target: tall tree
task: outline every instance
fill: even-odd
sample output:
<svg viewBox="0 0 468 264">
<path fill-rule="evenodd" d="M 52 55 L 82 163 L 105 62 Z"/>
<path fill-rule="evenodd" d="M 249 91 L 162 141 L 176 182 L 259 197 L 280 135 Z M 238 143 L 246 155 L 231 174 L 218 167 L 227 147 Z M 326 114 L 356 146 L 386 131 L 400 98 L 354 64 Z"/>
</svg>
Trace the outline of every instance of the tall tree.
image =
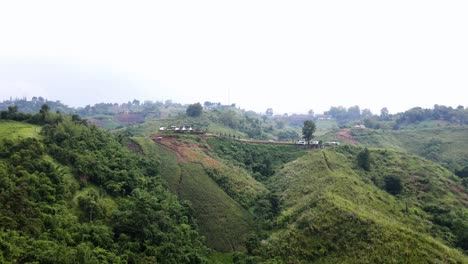
<svg viewBox="0 0 468 264">
<path fill-rule="evenodd" d="M 312 138 L 314 137 L 313 133 L 315 132 L 316 128 L 316 127 L 315 123 L 311 120 L 306 120 L 305 122 L 304 120 L 304 125 L 302 130 L 303 138 L 309 143 Z"/>
<path fill-rule="evenodd" d="M 389 111 L 387 107 L 383 107 L 380 111 L 381 114 L 380 115 L 381 118 L 386 119 L 387 119 L 389 115 Z"/>
<path fill-rule="evenodd" d="M 189 116 L 193 117 L 197 117 L 201 115 L 202 113 L 203 108 L 201 104 L 200 103 L 197 103 L 189 105 L 186 111 L 186 114 Z"/>
<path fill-rule="evenodd" d="M 367 147 L 364 150 L 359 153 L 357 157 L 358 165 L 362 168 L 367 171 L 370 171 L 370 152 Z"/>
</svg>

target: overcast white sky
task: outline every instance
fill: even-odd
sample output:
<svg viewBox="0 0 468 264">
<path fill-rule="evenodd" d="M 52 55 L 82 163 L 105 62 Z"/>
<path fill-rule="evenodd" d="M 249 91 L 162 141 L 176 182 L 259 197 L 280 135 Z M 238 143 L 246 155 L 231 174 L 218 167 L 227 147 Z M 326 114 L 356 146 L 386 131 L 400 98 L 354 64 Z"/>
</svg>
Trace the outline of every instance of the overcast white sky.
<svg viewBox="0 0 468 264">
<path fill-rule="evenodd" d="M 436 104 L 468 106 L 468 1 L 348 1 L 85 1 L 16 1 L 0 2 L 0 99 L 39 95 L 74 106 L 111 101 L 124 102 L 134 99 L 164 100 L 171 99 L 184 103 L 215 101 L 236 103 L 243 108 L 262 111 L 271 106 L 276 113 L 291 112 L 306 112 L 311 108 L 318 112 L 326 110 L 331 106 L 350 106 L 358 104 L 363 108 L 371 108 L 375 113 L 385 106 L 392 112 L 405 110 L 414 106 L 430 107 Z"/>
</svg>

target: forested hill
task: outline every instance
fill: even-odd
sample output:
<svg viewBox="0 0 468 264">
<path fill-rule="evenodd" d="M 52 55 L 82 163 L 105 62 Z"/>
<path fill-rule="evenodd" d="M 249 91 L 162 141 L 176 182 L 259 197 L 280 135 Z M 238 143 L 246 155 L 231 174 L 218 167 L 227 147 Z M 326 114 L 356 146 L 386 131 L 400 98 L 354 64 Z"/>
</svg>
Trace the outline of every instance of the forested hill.
<svg viewBox="0 0 468 264">
<path fill-rule="evenodd" d="M 467 263 L 468 237 L 468 196 L 465 181 L 437 163 L 396 150 L 348 145 L 331 146 L 326 149 L 314 149 L 292 144 L 254 144 L 224 136 L 168 132 L 150 136 L 136 136 L 120 131 L 108 132 L 75 115 L 52 113 L 47 105 L 43 105 L 37 114 L 22 113 L 12 109 L 0 113 L 0 263 L 295 263 Z"/>
<path fill-rule="evenodd" d="M 31 123 L 11 121 L 0 121 L 0 263 L 205 263 L 207 252 L 203 239 L 199 234 L 189 206 L 178 201 L 177 197 L 170 193 L 158 175 L 159 165 L 127 150 L 123 145 L 123 138 L 115 137 L 80 119 L 49 113 L 45 108 L 40 114 L 32 115 L 21 114 L 21 118 Z"/>
</svg>

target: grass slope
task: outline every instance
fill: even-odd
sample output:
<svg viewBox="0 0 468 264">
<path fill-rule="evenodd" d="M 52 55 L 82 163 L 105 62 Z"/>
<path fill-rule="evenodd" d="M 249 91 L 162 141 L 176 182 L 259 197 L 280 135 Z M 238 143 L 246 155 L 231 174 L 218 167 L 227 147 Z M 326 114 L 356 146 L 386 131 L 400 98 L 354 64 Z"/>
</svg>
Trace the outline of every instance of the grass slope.
<svg viewBox="0 0 468 264">
<path fill-rule="evenodd" d="M 353 136 L 362 145 L 378 147 L 391 148 L 398 150 L 404 150 L 410 153 L 419 155 L 441 163 L 445 166 L 452 169 L 460 169 L 468 164 L 468 133 L 468 127 L 436 127 L 428 128 L 408 129 L 392 131 L 372 130 L 368 129 L 364 130 L 353 130 Z"/>
<path fill-rule="evenodd" d="M 231 197 L 208 175 L 204 164 L 197 158 L 197 162 L 193 162 L 189 159 L 182 162 L 178 162 L 178 157 L 174 152 L 162 146 L 155 143 L 150 138 L 136 137 L 134 139 L 141 147 L 145 155 L 153 158 L 161 163 L 161 175 L 168 183 L 169 189 L 183 199 L 190 201 L 201 232 L 206 238 L 206 242 L 209 247 L 224 252 L 229 252 L 243 250 L 246 235 L 252 230 L 253 224 L 253 218 L 250 213 Z M 220 166 L 220 171 L 227 168 L 224 166 Z"/>
<path fill-rule="evenodd" d="M 466 207 L 464 194 L 450 191 L 450 186 L 460 186 L 456 178 L 450 179 L 451 173 L 439 166 L 425 160 L 394 153 L 372 153 L 377 156 L 372 173 L 368 174 L 355 166 L 353 150 L 343 149 L 313 152 L 288 164 L 271 178 L 270 187 L 281 197 L 282 211 L 277 220 L 277 228 L 270 237 L 262 242 L 254 252 L 266 259 L 289 263 L 465 263 L 468 259 L 459 251 L 449 247 L 450 242 L 439 237 L 434 229 L 438 229 L 430 215 L 421 208 L 433 203 L 442 202 L 454 210 L 462 210 L 462 219 L 466 222 Z M 408 172 L 401 175 L 404 186 L 403 196 L 394 196 L 380 189 L 371 179 L 388 173 L 397 173 L 401 170 Z M 416 174 L 434 184 L 433 189 L 418 188 L 412 177 Z M 385 171 L 385 168 L 397 168 L 391 172 Z M 384 164 L 387 158 L 391 164 Z M 410 208 L 406 210 L 407 202 Z"/>
<path fill-rule="evenodd" d="M 36 138 L 39 137 L 39 133 L 41 128 L 38 126 L 20 122 L 12 121 L 0 121 L 0 139 L 12 139 L 32 137 Z"/>
</svg>

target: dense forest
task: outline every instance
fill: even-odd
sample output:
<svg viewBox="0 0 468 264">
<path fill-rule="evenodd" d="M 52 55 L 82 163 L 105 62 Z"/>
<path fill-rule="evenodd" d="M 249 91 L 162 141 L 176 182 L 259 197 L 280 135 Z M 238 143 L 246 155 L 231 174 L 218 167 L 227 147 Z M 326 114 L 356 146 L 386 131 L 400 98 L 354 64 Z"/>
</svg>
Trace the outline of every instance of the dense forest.
<svg viewBox="0 0 468 264">
<path fill-rule="evenodd" d="M 37 137 L 12 139 L 2 137 L 0 159 L 1 194 L 0 213 L 0 262 L 83 263 L 204 263 L 207 252 L 188 204 L 182 203 L 168 191 L 158 174 L 159 165 L 127 150 L 123 139 L 110 134 L 83 120 L 48 112 L 44 106 L 39 114 L 17 114 L 10 110 L 6 117 L 13 119 L 22 119 L 42 126 Z M 16 123 L 1 123 L 3 128 Z"/>
</svg>

